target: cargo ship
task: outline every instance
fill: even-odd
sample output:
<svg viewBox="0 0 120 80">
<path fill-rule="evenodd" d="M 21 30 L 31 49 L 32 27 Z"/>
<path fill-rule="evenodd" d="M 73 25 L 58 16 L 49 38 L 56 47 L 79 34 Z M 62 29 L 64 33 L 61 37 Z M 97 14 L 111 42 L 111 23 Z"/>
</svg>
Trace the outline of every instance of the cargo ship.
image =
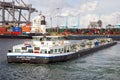
<svg viewBox="0 0 120 80">
<path fill-rule="evenodd" d="M 32 24 L 31 23 L 27 23 L 26 25 L 19 26 L 15 26 L 11 25 L 11 27 L 9 24 L 9 27 L 2 27 L 1 25 L 0 30 L 0 38 L 14 38 L 12 39 L 17 38 L 21 38 L 25 39 L 26 38 L 30 38 L 31 40 L 32 36 L 41 35 L 41 33 L 44 34 L 44 33 L 47 34 L 46 29 L 46 25 L 45 16 L 41 14 L 39 14 L 39 15 L 34 18 L 33 17 Z"/>
</svg>

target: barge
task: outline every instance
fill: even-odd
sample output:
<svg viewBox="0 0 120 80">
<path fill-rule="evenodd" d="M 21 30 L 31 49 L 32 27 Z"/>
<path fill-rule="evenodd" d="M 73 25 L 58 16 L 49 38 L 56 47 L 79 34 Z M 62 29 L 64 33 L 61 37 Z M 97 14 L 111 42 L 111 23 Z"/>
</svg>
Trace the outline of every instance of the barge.
<svg viewBox="0 0 120 80">
<path fill-rule="evenodd" d="M 98 38 L 91 40 L 83 39 L 85 40 L 78 41 L 66 40 L 68 39 L 64 36 L 48 36 L 44 35 L 42 36 L 33 36 L 33 39 L 31 41 L 25 42 L 25 43 L 13 46 L 13 49 L 8 51 L 7 55 L 7 59 L 8 63 L 39 63 L 37 64 L 42 63 L 49 63 L 65 61 L 78 58 L 79 57 L 92 53 L 99 50 L 107 48 L 116 44 L 116 42 L 115 42 L 110 38 Z"/>
</svg>

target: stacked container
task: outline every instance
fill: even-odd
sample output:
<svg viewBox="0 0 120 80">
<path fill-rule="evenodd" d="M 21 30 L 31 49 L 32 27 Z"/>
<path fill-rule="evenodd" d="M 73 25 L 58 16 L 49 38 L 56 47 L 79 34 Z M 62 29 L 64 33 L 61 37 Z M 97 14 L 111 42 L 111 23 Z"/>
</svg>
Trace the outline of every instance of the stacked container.
<svg viewBox="0 0 120 80">
<path fill-rule="evenodd" d="M 30 33 L 31 29 L 31 27 L 29 26 L 22 26 L 22 32 L 23 34 Z"/>
<path fill-rule="evenodd" d="M 7 28 L 5 27 L 0 27 L 0 34 L 5 34 L 3 33 L 7 32 Z"/>
<path fill-rule="evenodd" d="M 20 35 L 21 33 L 21 28 L 19 27 L 14 26 L 12 29 L 13 30 L 13 34 L 16 35 Z"/>
</svg>

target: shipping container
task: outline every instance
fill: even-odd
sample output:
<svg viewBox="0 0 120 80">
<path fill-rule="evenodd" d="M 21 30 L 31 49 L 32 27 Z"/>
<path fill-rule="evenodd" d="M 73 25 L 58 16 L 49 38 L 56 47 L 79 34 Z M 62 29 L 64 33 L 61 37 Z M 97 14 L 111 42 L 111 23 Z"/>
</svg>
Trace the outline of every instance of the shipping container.
<svg viewBox="0 0 120 80">
<path fill-rule="evenodd" d="M 13 32 L 21 32 L 21 27 L 14 26 L 13 29 L 12 27 Z"/>
<path fill-rule="evenodd" d="M 12 32 L 0 32 L 0 35 L 11 35 Z"/>
<path fill-rule="evenodd" d="M 23 26 L 22 27 L 22 32 L 30 32 L 31 31 L 31 27 Z"/>
<path fill-rule="evenodd" d="M 0 32 L 6 32 L 7 30 L 7 28 L 5 27 L 0 27 Z"/>
<path fill-rule="evenodd" d="M 20 35 L 22 33 L 20 32 L 12 32 L 13 35 Z"/>
<path fill-rule="evenodd" d="M 3 35 L 4 33 L 5 32 L 0 32 L 0 35 Z"/>
</svg>

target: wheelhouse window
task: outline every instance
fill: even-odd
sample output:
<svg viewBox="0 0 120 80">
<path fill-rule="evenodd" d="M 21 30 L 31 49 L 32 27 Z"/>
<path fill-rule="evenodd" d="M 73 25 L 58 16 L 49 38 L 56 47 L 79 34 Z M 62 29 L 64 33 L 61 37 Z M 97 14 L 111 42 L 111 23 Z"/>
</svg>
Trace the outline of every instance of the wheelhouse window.
<svg viewBox="0 0 120 80">
<path fill-rule="evenodd" d="M 53 53 L 53 49 L 52 50 L 51 48 L 50 53 Z"/>
<path fill-rule="evenodd" d="M 33 53 L 33 49 L 28 49 L 29 54 L 30 53 Z"/>
<path fill-rule="evenodd" d="M 48 37 L 47 36 L 46 40 L 49 41 L 52 39 Z"/>
<path fill-rule="evenodd" d="M 63 47 L 62 50 L 63 52 Z"/>
<path fill-rule="evenodd" d="M 16 54 L 17 53 L 21 52 L 20 49 L 15 49 Z"/>
<path fill-rule="evenodd" d="M 34 47 L 34 50 L 39 50 L 41 48 L 37 47 Z"/>
<path fill-rule="evenodd" d="M 57 49 L 55 49 L 55 52 L 57 52 Z"/>
<path fill-rule="evenodd" d="M 41 49 L 41 52 L 39 53 L 46 54 L 47 52 L 47 50 L 45 49 Z"/>
<path fill-rule="evenodd" d="M 48 51 L 49 54 L 52 52 Z"/>
<path fill-rule="evenodd" d="M 22 47 L 22 50 L 27 50 L 27 47 Z"/>
<path fill-rule="evenodd" d="M 58 49 L 59 53 L 61 50 L 62 49 Z"/>
<path fill-rule="evenodd" d="M 44 52 L 47 53 L 47 51 Z"/>
<path fill-rule="evenodd" d="M 43 38 L 40 38 L 40 41 L 43 41 Z"/>
<path fill-rule="evenodd" d="M 35 40 L 39 41 L 43 40 L 43 37 L 39 37 L 34 36 L 32 37 L 34 41 Z"/>
</svg>

